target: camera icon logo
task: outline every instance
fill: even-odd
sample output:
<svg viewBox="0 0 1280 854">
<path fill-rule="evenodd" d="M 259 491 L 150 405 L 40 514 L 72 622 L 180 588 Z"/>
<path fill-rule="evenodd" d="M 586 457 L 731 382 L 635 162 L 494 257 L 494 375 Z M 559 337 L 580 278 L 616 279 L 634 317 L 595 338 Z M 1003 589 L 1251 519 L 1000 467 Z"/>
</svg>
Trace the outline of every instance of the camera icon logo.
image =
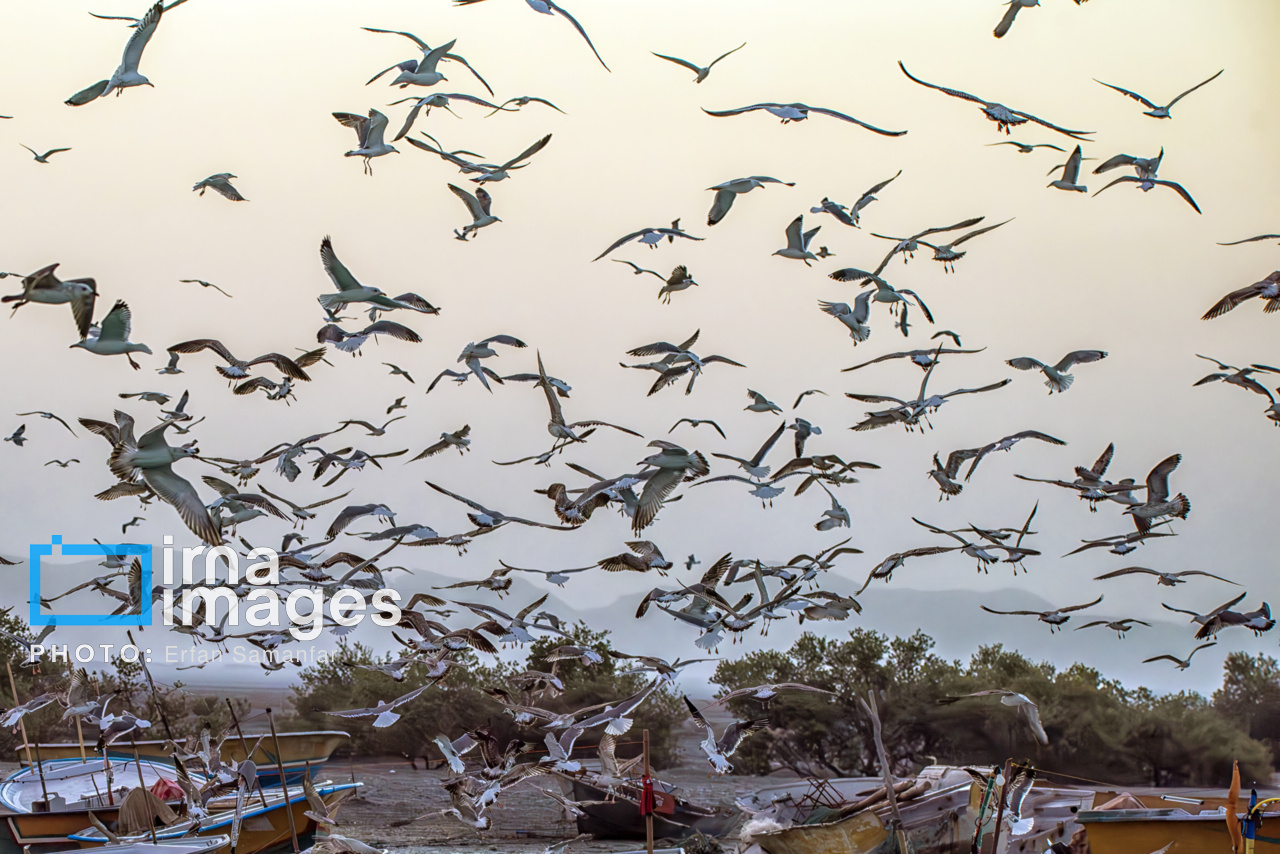
<svg viewBox="0 0 1280 854">
<path fill-rule="evenodd" d="M 29 551 L 30 583 L 29 620 L 30 626 L 116 626 L 143 627 L 152 625 L 152 565 L 153 547 L 148 544 L 63 544 L 61 535 L 53 535 L 49 544 L 31 544 Z M 114 614 L 64 614 L 50 615 L 41 613 L 41 558 L 53 555 L 55 546 L 59 547 L 61 556 L 136 558 L 141 566 L 140 584 L 129 592 L 137 601 L 137 613 L 128 613 L 129 606 L 123 605 Z"/>
</svg>

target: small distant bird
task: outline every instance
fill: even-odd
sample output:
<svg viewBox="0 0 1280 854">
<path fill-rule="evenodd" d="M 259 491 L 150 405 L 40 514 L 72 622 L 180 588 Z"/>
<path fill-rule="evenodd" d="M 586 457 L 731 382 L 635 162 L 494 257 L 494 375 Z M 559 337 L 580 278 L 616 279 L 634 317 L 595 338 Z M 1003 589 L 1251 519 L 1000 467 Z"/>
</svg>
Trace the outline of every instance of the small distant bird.
<svg viewBox="0 0 1280 854">
<path fill-rule="evenodd" d="M 563 114 L 565 112 L 548 100 L 539 97 L 529 96 L 521 96 L 509 99 L 501 104 L 498 109 L 486 115 L 486 118 L 495 114 L 499 111 L 508 111 L 509 105 L 516 105 L 513 109 L 517 110 L 533 102 L 541 103 Z"/>
<path fill-rule="evenodd" d="M 434 683 L 428 683 L 396 699 L 389 701 L 379 701 L 376 706 L 369 708 L 326 712 L 322 714 L 347 718 L 374 717 L 372 725 L 377 728 L 384 728 L 392 725 L 402 716 L 393 710 L 415 699 Z"/>
<path fill-rule="evenodd" d="M 405 370 L 391 363 L 383 363 L 384 365 L 390 368 L 390 375 L 397 376 L 402 376 L 412 384 L 416 384 L 411 375 Z M 398 400 L 403 400 L 403 397 Z"/>
<path fill-rule="evenodd" d="M 728 180 L 707 189 L 716 193 L 707 220 L 708 226 L 713 226 L 722 221 L 729 211 L 738 195 L 747 193 L 756 188 L 762 187 L 767 183 L 775 183 L 791 187 L 795 186 L 794 182 L 787 182 L 767 176 L 748 176 L 750 177 Z"/>
<path fill-rule="evenodd" d="M 345 152 L 346 157 L 359 156 L 364 158 L 364 173 L 372 176 L 371 162 L 372 158 L 392 153 L 399 153 L 395 147 L 384 142 L 384 137 L 388 122 L 386 115 L 371 107 L 367 117 L 345 112 L 336 112 L 332 115 L 339 123 L 354 130 L 358 137 L 358 148 Z"/>
<path fill-rule="evenodd" d="M 237 176 L 231 173 L 217 173 L 198 182 L 192 188 L 193 192 L 197 190 L 202 197 L 206 189 L 212 189 L 224 197 L 232 201 L 247 201 L 229 181 Z"/>
<path fill-rule="evenodd" d="M 1011 145 L 1016 147 L 1019 153 L 1025 154 L 1031 153 L 1038 148 L 1047 148 L 1066 153 L 1064 148 L 1050 144 L 1029 144 L 1017 141 L 1008 140 L 995 143 L 987 144 L 987 147 L 1006 145 Z"/>
<path fill-rule="evenodd" d="M 666 279 L 658 295 L 659 299 L 665 304 L 671 304 L 671 294 L 699 285 L 689 274 L 686 265 L 679 265 L 674 268 L 670 277 Z"/>
<path fill-rule="evenodd" d="M 1163 186 L 1174 190 L 1198 213 L 1202 213 L 1198 205 L 1185 188 L 1181 185 L 1175 182 L 1158 179 L 1151 177 L 1121 176 L 1103 187 L 1093 194 L 1095 196 L 1107 189 L 1121 183 L 1132 183 L 1137 185 L 1142 191 L 1147 192 L 1155 186 Z"/>
<path fill-rule="evenodd" d="M 461 229 L 459 239 L 465 240 L 481 228 L 502 221 L 498 217 L 491 215 L 492 197 L 483 187 L 478 187 L 475 195 L 453 184 L 448 184 L 448 188 L 464 203 L 473 221 Z"/>
<path fill-rule="evenodd" d="M 761 394 L 755 391 L 748 389 L 747 393 L 752 402 L 748 406 L 744 408 L 744 411 L 782 413 L 782 409 L 775 403 L 767 399 Z"/>
<path fill-rule="evenodd" d="M 1209 642 L 1195 647 L 1188 655 L 1185 659 L 1180 659 L 1172 655 L 1166 654 L 1156 656 L 1146 659 L 1141 663 L 1148 663 L 1161 660 L 1168 660 L 1175 663 L 1178 670 L 1185 670 L 1190 667 L 1192 657 L 1199 651 L 1216 645 L 1216 642 Z"/>
<path fill-rule="evenodd" d="M 203 280 L 195 279 L 185 279 L 183 280 L 179 280 L 180 283 L 194 283 L 199 285 L 204 288 L 212 288 L 217 291 L 230 298 L 233 296 L 215 284 Z"/>
<path fill-rule="evenodd" d="M 402 396 L 397 398 L 386 410 L 386 414 L 388 414 L 399 409 L 408 409 L 407 405 L 402 402 L 406 399 Z"/>
<path fill-rule="evenodd" d="M 48 159 L 51 155 L 72 150 L 71 148 L 57 148 L 46 151 L 42 154 L 29 147 L 24 144 L 19 144 L 24 148 L 33 154 L 35 162 L 46 164 L 48 163 Z"/>
<path fill-rule="evenodd" d="M 670 428 L 669 433 L 673 432 L 676 427 L 683 423 L 687 423 L 694 427 L 696 427 L 702 424 L 710 424 L 722 438 L 727 439 L 725 433 L 715 421 L 706 419 L 681 418 Z"/>
<path fill-rule="evenodd" d="M 1158 106 L 1143 96 L 1135 92 L 1094 79 L 1099 83 L 1139 102 L 1150 109 L 1143 114 L 1156 118 L 1171 118 L 1169 110 L 1182 98 L 1214 80 L 1223 73 L 1223 69 L 1204 81 L 1185 91 L 1163 106 Z"/>
<path fill-rule="evenodd" d="M 699 746 L 707 756 L 713 772 L 718 775 L 729 773 L 733 767 L 728 759 L 737 749 L 747 736 L 768 726 L 768 719 L 763 719 L 744 721 L 734 721 L 724 731 L 720 739 L 716 739 L 714 731 L 699 709 L 685 696 L 684 701 L 691 714 L 694 723 L 706 734 Z"/>
<path fill-rule="evenodd" d="M 1129 630 L 1135 625 L 1139 625 L 1150 627 L 1151 624 L 1140 620 L 1129 618 L 1114 621 L 1100 620 L 1092 621 L 1076 628 L 1075 631 L 1100 626 L 1105 626 L 1116 632 L 1118 637 L 1122 639 Z"/>
<path fill-rule="evenodd" d="M 4 442 L 11 442 L 20 448 L 27 440 L 24 434 L 25 434 L 26 425 L 22 424 L 9 436 L 4 438 Z"/>
<path fill-rule="evenodd" d="M 1100 603 L 1104 597 L 1100 595 L 1097 599 L 1084 604 L 1044 611 L 1019 610 L 1015 611 L 1000 611 L 981 605 L 981 609 L 989 613 L 1003 615 L 1037 616 L 1039 620 L 1048 624 L 1052 632 L 1057 631 L 1058 627 L 1069 621 L 1069 613 L 1089 608 Z"/>
<path fill-rule="evenodd" d="M 699 84 L 707 78 L 715 64 L 746 46 L 746 42 L 741 45 L 727 52 L 718 57 L 705 67 L 701 67 L 687 60 L 672 56 L 652 53 L 657 57 L 685 67 L 696 74 L 696 78 L 694 82 Z"/>
<path fill-rule="evenodd" d="M 809 243 L 822 226 L 817 226 L 807 232 L 803 231 L 803 215 L 799 215 L 788 225 L 785 231 L 787 246 L 772 254 L 790 259 L 803 261 L 806 266 L 811 266 L 810 259 L 819 260 L 816 255 L 808 251 Z"/>
<path fill-rule="evenodd" d="M 1038 706 L 1024 695 L 1016 692 L 1000 689 L 992 689 L 973 693 L 965 695 L 945 697 L 939 700 L 939 704 L 948 705 L 972 697 L 995 696 L 999 697 L 1002 704 L 1014 707 L 1020 716 L 1024 718 L 1032 734 L 1041 745 L 1045 746 L 1049 745 L 1049 740 L 1040 720 Z"/>
<path fill-rule="evenodd" d="M 1066 162 L 1062 167 L 1062 173 L 1061 177 L 1050 182 L 1047 186 L 1063 190 L 1087 193 L 1087 186 L 1079 183 L 1079 171 L 1083 158 L 1081 146 L 1077 145 L 1068 158 Z"/>
<path fill-rule="evenodd" d="M 1073 375 L 1067 372 L 1073 365 L 1091 363 L 1106 358 L 1108 352 L 1096 350 L 1080 350 L 1071 352 L 1063 356 L 1055 365 L 1049 365 L 1030 357 L 1020 357 L 1008 360 L 1006 364 L 1020 371 L 1039 370 L 1046 376 L 1045 384 L 1050 390 L 1050 394 L 1067 390 L 1074 381 Z"/>
<path fill-rule="evenodd" d="M 912 75 L 899 60 L 899 67 L 908 78 L 920 85 L 940 91 L 950 96 L 979 104 L 984 115 L 997 126 L 997 130 L 1009 134 L 1012 127 L 1019 126 L 1030 121 L 1070 137 L 1079 139 L 1094 132 L 1066 129 L 1043 120 L 1029 113 L 1013 109 L 996 102 L 990 102 L 959 90 L 928 83 Z"/>
<path fill-rule="evenodd" d="M 713 111 L 703 108 L 703 112 L 714 117 L 734 116 L 757 110 L 763 110 L 780 119 L 782 124 L 807 120 L 810 112 L 836 118 L 859 126 L 878 134 L 888 136 L 903 136 L 907 131 L 890 131 L 876 127 L 846 114 L 825 108 L 813 107 L 800 103 L 785 104 L 768 102 L 722 111 Z"/>
<path fill-rule="evenodd" d="M 139 524 L 144 521 L 144 517 L 134 516 L 131 520 L 123 524 L 121 530 L 123 535 L 129 528 Z"/>
<path fill-rule="evenodd" d="M 1203 576 L 1238 586 L 1238 584 L 1220 576 L 1208 572 L 1197 570 L 1189 570 L 1178 572 L 1162 572 L 1144 567 L 1132 566 L 1106 573 L 1095 578 L 1095 580 L 1106 580 L 1132 574 L 1148 574 L 1156 577 L 1159 585 L 1172 587 L 1186 582 L 1186 576 Z"/>
<path fill-rule="evenodd" d="M 1182 458 L 1181 454 L 1174 454 L 1159 462 L 1149 473 L 1146 480 L 1146 502 L 1129 506 L 1123 512 L 1131 516 L 1138 531 L 1144 533 L 1152 527 L 1153 520 L 1166 516 L 1186 519 L 1191 508 L 1190 500 L 1183 493 L 1179 493 L 1170 501 L 1169 496 L 1168 476 L 1180 463 Z"/>
<path fill-rule="evenodd" d="M 73 436 L 77 435 L 71 427 L 61 418 L 54 413 L 42 411 L 33 411 L 29 412 L 15 413 L 19 417 L 23 417 L 37 415 L 43 418 L 56 421 L 66 428 Z"/>
<path fill-rule="evenodd" d="M 877 199 L 876 193 L 881 191 L 901 175 L 901 169 L 895 175 L 874 185 L 862 194 L 854 204 L 847 207 L 834 202 L 825 196 L 819 206 L 810 208 L 811 213 L 826 213 L 830 214 L 843 224 L 854 227 L 859 227 L 860 211 Z M 832 253 L 827 252 L 826 256 L 820 252 L 818 257 L 826 257 Z"/>
<path fill-rule="evenodd" d="M 55 464 L 62 468 L 67 468 L 72 463 L 80 463 L 81 461 L 75 457 L 64 461 L 55 459 L 48 461 L 43 465 L 46 466 Z"/>
<path fill-rule="evenodd" d="M 678 218 L 673 224 L 673 228 L 658 228 L 648 227 L 624 236 L 616 241 L 592 260 L 597 261 L 631 240 L 640 239 L 638 241 L 654 249 L 664 236 L 672 243 L 677 236 L 684 238 L 700 241 L 706 239 L 692 236 L 678 227 Z"/>
</svg>

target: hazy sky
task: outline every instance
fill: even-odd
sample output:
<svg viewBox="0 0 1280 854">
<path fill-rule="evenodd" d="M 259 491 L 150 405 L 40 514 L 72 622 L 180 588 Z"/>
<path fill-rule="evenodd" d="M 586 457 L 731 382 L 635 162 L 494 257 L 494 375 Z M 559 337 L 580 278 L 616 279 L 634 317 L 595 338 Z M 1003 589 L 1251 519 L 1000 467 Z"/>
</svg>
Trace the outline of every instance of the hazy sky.
<svg viewBox="0 0 1280 854">
<path fill-rule="evenodd" d="M 509 513 L 554 522 L 549 502 L 531 491 L 555 481 L 584 485 L 565 460 L 611 476 L 634 469 L 651 437 L 748 458 L 780 419 L 743 411 L 751 387 L 787 408 L 801 390 L 821 388 L 797 413 L 823 428 L 809 449 L 882 465 L 838 493 L 854 517 L 852 529 L 813 530 L 829 500 L 819 488 L 764 508 L 737 483 L 692 487 L 645 532 L 668 556 L 788 558 L 851 538 L 866 554 L 844 558 L 821 587 L 848 595 L 885 554 L 945 542 L 914 524 L 1016 526 L 1039 500 L 1028 575 L 978 574 L 962 554 L 920 559 L 862 595 L 862 618 L 814 627 L 836 635 L 857 624 L 904 634 L 923 626 L 952 657 L 997 640 L 1064 665 L 1079 659 L 1131 684 L 1212 689 L 1228 650 L 1275 651 L 1275 638 L 1231 629 L 1184 674 L 1140 659 L 1194 647 L 1190 628 L 1135 629 L 1122 644 L 1101 629 L 1052 637 L 1035 619 L 987 616 L 976 603 L 1008 608 L 1076 604 L 1106 593 L 1097 616 L 1162 620 L 1159 601 L 1203 611 L 1232 597 L 1237 588 L 1202 578 L 1171 591 L 1146 578 L 1090 580 L 1120 566 L 1211 570 L 1246 585 L 1250 609 L 1273 593 L 1269 518 L 1280 439 L 1260 397 L 1225 385 L 1191 388 L 1213 365 L 1194 356 L 1276 364 L 1270 319 L 1253 303 L 1209 323 L 1198 318 L 1223 293 L 1265 277 L 1280 261 L 1275 241 L 1223 249 L 1216 242 L 1278 231 L 1276 3 L 1054 1 L 1023 11 L 1006 39 L 992 38 L 999 2 L 570 2 L 613 73 L 605 72 L 569 24 L 509 0 L 453 9 L 448 2 L 191 1 L 166 14 L 140 65 L 154 84 L 73 109 L 61 101 L 116 68 L 129 30 L 85 13 L 142 15 L 141 2 L 100 3 L 0 3 L 0 68 L 0 166 L 5 192 L 0 268 L 22 274 L 59 261 L 61 276 L 97 278 L 99 317 L 120 297 L 131 303 L 143 370 L 80 351 L 66 307 L 29 306 L 3 323 L 4 400 L 9 409 L 108 419 L 116 406 L 154 424 L 156 406 L 117 399 L 118 392 L 191 390 L 202 454 L 240 459 L 355 417 L 382 424 L 386 406 L 404 394 L 409 415 L 378 439 L 350 429 L 325 445 L 411 453 L 338 482 L 357 491 L 326 510 L 374 500 L 445 534 L 468 530 L 463 507 L 422 485 L 425 478 Z M 511 180 L 491 186 L 498 222 L 464 245 L 451 236 L 469 218 L 445 185 L 466 177 L 403 141 L 364 176 L 351 133 L 329 114 L 383 109 L 397 130 L 408 108 L 389 101 L 431 91 L 363 81 L 415 52 L 407 39 L 363 32 L 361 26 L 410 30 L 434 46 L 451 40 L 503 98 L 547 97 L 568 115 L 537 105 L 489 118 L 467 103 L 420 118 L 416 129 L 500 163 L 548 132 L 552 142 Z M 317 254 L 326 233 L 355 276 L 392 294 L 414 290 L 442 309 L 439 317 L 390 315 L 420 332 L 425 342 L 370 341 L 359 359 L 333 352 L 292 406 L 230 394 L 210 354 L 183 357 L 181 376 L 156 376 L 171 343 L 217 336 L 242 358 L 312 347 L 324 318 L 314 299 L 332 288 Z M 102 439 L 28 417 L 26 447 L 0 446 L 0 553 L 24 557 L 28 542 L 114 540 L 139 505 L 92 499 L 112 482 Z M 986 146 L 1007 138 L 1072 146 L 1074 141 L 1030 125 L 1005 138 L 973 105 L 915 85 L 896 68 L 899 59 L 918 77 L 1005 103 L 1066 127 L 1096 130 L 1086 157 L 1165 154 L 1160 177 L 1182 183 L 1203 208 L 1200 217 L 1172 192 L 1119 186 L 1098 198 L 1044 188 L 1061 153 Z M 818 311 L 817 300 L 853 302 L 860 289 L 825 278 L 839 266 L 874 267 L 890 246 L 867 232 L 901 235 L 975 216 L 1010 224 L 970 242 L 953 276 L 923 253 L 890 263 L 885 276 L 925 298 L 938 325 L 915 313 L 908 340 L 875 305 L 870 340 L 855 347 L 842 324 Z M 1100 551 L 1059 559 L 1080 540 L 1133 530 L 1116 504 L 1091 515 L 1073 493 L 1013 479 L 1013 473 L 1068 479 L 1115 441 L 1111 478 L 1139 478 L 1171 452 L 1185 455 L 1170 484 L 1192 500 L 1191 518 L 1126 559 Z M 393 556 L 415 573 L 394 575 L 405 592 L 490 573 L 499 561 L 542 568 L 583 566 L 624 549 L 630 521 L 608 511 L 572 534 L 508 526 L 468 549 L 412 549 Z M 502 332 L 529 342 L 488 362 L 502 374 L 535 370 L 534 351 L 574 388 L 565 416 L 626 424 L 645 440 L 604 430 L 546 467 L 491 465 L 548 448 L 542 392 L 527 384 L 424 387 L 466 344 Z M 925 347 L 936 329 L 953 329 L 982 354 L 944 360 L 930 379 L 935 392 L 1014 378 L 1006 389 L 948 402 L 925 433 L 848 431 L 868 410 L 844 391 L 915 397 L 921 371 L 899 360 L 841 375 L 840 369 L 895 350 Z M 627 634 L 632 650 L 690 656 L 697 631 L 653 612 L 632 627 L 634 604 L 659 578 L 586 573 L 557 592 L 565 618 L 580 611 Z M 699 353 L 721 353 L 748 366 L 711 365 L 688 398 L 678 385 L 646 399 L 653 374 L 619 369 L 627 350 L 656 340 L 681 341 L 700 328 Z M 961 496 L 939 504 L 929 459 L 1030 428 L 1067 440 L 1064 449 L 1030 441 L 987 459 Z M 704 242 L 625 247 L 612 254 L 663 272 L 685 263 L 700 285 L 659 304 L 656 280 L 594 256 L 622 234 L 676 219 Z M 719 119 L 702 114 L 764 101 L 807 102 L 909 134 L 890 139 L 824 116 L 784 126 L 764 112 Z M 1013 372 L 1003 360 L 1026 355 L 1053 362 L 1072 349 L 1106 349 L 1108 360 L 1079 367 L 1069 392 L 1049 397 L 1038 374 Z M 706 227 L 711 185 L 749 174 L 791 181 L 742 196 L 722 224 Z M 797 213 L 836 257 L 812 266 L 772 256 Z M 854 229 L 807 211 L 825 196 L 846 204 L 901 169 Z M 1225 73 L 1158 121 L 1092 77 L 1165 101 L 1224 67 Z M 154 504 L 129 539 L 189 536 L 170 507 Z M 401 463 L 464 422 L 472 427 L 472 452 Z M 258 481 L 302 504 L 325 496 L 309 473 L 290 486 L 267 466 Z M 232 171 L 247 204 L 189 192 L 198 179 Z M 701 84 L 650 50 L 705 62 L 746 41 Z M 436 91 L 487 95 L 465 69 L 448 62 Z M 258 519 L 239 531 L 256 544 L 275 545 L 287 525 Z M 794 626 L 729 647 L 724 654 L 791 640 Z M 667 430 L 680 416 L 717 419 L 729 441 L 706 428 Z M 546 585 L 524 579 L 506 602 L 518 609 Z M 20 146 L 74 149 L 36 164 Z M 176 469 L 194 482 L 213 469 L 188 460 Z M 387 375 L 384 360 L 408 368 L 418 383 Z M 966 592 L 918 600 L 894 589 Z M 768 459 L 779 468 L 790 453 L 790 433 Z M 209 279 L 235 298 L 177 280 Z M 318 538 L 333 514 L 325 511 L 305 532 Z M 84 461 L 65 470 L 41 465 L 54 457 Z M 1081 178 L 1095 190 L 1119 173 Z M 5 436 L 25 419 L 0 414 Z"/>
</svg>

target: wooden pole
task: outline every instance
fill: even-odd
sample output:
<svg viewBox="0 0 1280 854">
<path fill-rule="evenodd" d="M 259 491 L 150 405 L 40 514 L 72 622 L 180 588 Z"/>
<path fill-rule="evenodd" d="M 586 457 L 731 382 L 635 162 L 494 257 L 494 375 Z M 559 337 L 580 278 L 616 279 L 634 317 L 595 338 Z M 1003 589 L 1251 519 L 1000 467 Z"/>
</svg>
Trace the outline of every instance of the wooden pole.
<svg viewBox="0 0 1280 854">
<path fill-rule="evenodd" d="M 82 761 L 87 762 L 87 755 L 83 737 L 81 716 L 77 715 L 75 717 L 78 741 Z"/>
<path fill-rule="evenodd" d="M 145 654 L 140 654 L 137 660 L 140 663 L 149 686 L 154 705 L 158 713 L 165 730 L 167 739 L 176 742 L 163 705 L 160 700 L 154 681 L 147 667 Z M 131 630 L 127 630 L 127 636 L 131 645 L 137 649 Z"/>
<path fill-rule="evenodd" d="M 651 775 L 649 732 L 646 728 L 643 732 L 642 744 L 643 748 L 644 776 L 648 782 Z M 654 854 L 654 832 L 652 811 L 645 815 L 646 833 L 646 854 Z"/>
<path fill-rule="evenodd" d="M 999 802 L 997 810 L 996 820 L 992 836 L 992 854 L 997 854 L 1002 820 L 1005 807 L 1006 795 L 1009 785 L 1009 776 L 1011 768 L 1011 760 L 1006 760 L 1003 770 L 1003 775 L 1004 781 L 999 790 Z"/>
<path fill-rule="evenodd" d="M 273 716 L 272 711 L 269 707 L 266 712 L 277 760 L 277 765 L 280 775 L 281 788 L 284 798 L 286 814 L 288 821 L 294 854 L 299 854 L 300 848 L 286 782 L 284 765 Z"/>
<path fill-rule="evenodd" d="M 874 691 L 869 689 L 867 701 L 859 697 L 859 703 L 871 719 L 873 740 L 877 752 L 877 756 L 885 782 L 886 796 L 892 816 L 897 828 L 902 828 L 902 819 L 898 808 L 890 762 L 882 739 L 881 726 Z"/>
<path fill-rule="evenodd" d="M 136 745 L 136 740 L 132 731 L 130 733 L 130 741 L 133 748 L 134 755 L 139 781 L 139 788 L 146 792 L 145 780 L 143 776 L 142 763 Z M 154 825 L 154 818 L 151 814 L 148 801 L 148 827 L 151 839 L 153 845 L 158 843 Z"/>
<path fill-rule="evenodd" d="M 27 756 L 28 766 L 35 768 L 39 777 L 44 801 L 48 804 L 48 794 L 46 789 L 42 766 L 37 759 L 33 762 L 31 745 L 25 725 L 24 716 L 19 718 L 20 727 Z M 20 705 L 14 677 L 10 660 L 5 662 L 7 670 L 15 707 Z"/>
<path fill-rule="evenodd" d="M 230 714 L 233 725 L 238 735 L 246 760 L 252 760 L 251 752 L 246 739 L 243 733 L 230 697 L 225 698 Z M 264 809 L 268 806 L 261 785 L 257 785 L 259 798 Z"/>
</svg>

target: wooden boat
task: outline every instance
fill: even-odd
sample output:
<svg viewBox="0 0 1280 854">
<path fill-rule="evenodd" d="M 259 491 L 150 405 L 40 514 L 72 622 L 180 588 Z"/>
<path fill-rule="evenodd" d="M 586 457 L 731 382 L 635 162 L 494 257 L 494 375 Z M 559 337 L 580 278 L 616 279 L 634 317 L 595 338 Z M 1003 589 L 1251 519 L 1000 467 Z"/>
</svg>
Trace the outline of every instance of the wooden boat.
<svg viewBox="0 0 1280 854">
<path fill-rule="evenodd" d="M 572 798 L 577 801 L 612 801 L 608 803 L 581 806 L 586 815 L 575 819 L 579 833 L 589 833 L 601 839 L 644 839 L 646 835 L 646 821 L 639 811 L 640 786 L 626 784 L 615 787 L 612 793 L 580 779 L 569 777 L 561 777 L 572 785 Z M 676 796 L 674 786 L 667 790 L 664 784 L 655 782 L 658 808 L 653 817 L 654 837 L 664 839 L 682 839 L 699 832 L 708 836 L 719 836 L 726 832 L 739 815 L 737 811 L 694 804 Z"/>
<path fill-rule="evenodd" d="M 1091 854 L 1130 854 L 1137 851 L 1154 851 L 1172 842 L 1178 842 L 1174 850 L 1191 853 L 1200 852 L 1231 851 L 1231 843 L 1227 828 L 1225 810 L 1214 810 L 1196 814 L 1177 808 L 1158 809 L 1127 809 L 1082 811 L 1077 819 L 1086 829 Z M 1255 838 L 1253 850 L 1257 854 L 1280 854 L 1280 816 L 1274 816 L 1269 822 L 1265 819 Z"/>
<path fill-rule="evenodd" d="M 256 794 L 246 807 L 235 854 L 255 854 L 291 846 L 290 820 L 284 810 L 285 800 L 282 791 L 277 788 L 263 791 L 267 806 L 262 806 Z M 209 803 L 210 813 L 195 830 L 189 818 L 165 828 L 156 827 L 155 836 L 158 841 L 178 840 L 192 834 L 197 837 L 209 838 L 229 834 L 233 820 L 234 799 L 221 799 Z M 305 797 L 300 789 L 289 789 L 288 807 L 292 815 L 300 846 L 305 848 L 313 844 L 317 823 L 304 814 L 309 808 Z M 339 784 L 319 783 L 316 788 L 320 796 L 334 811 L 362 786 L 358 783 Z M 67 836 L 74 848 L 103 848 L 106 841 L 104 834 L 95 828 L 85 828 Z M 150 840 L 150 834 L 130 841 Z"/>
<path fill-rule="evenodd" d="M 231 847 L 230 836 L 198 837 L 187 839 L 153 843 L 148 841 L 129 842 L 102 846 L 97 850 L 105 854 L 229 854 Z"/>
<path fill-rule="evenodd" d="M 29 845 L 33 854 L 63 850 L 74 846 L 67 843 L 68 836 L 88 825 L 90 811 L 104 823 L 114 823 L 118 814 L 118 805 L 124 792 L 138 785 L 139 762 L 131 760 L 111 763 L 111 784 L 107 783 L 107 772 L 101 759 L 84 762 L 78 759 L 46 760 L 41 767 L 44 776 L 30 768 L 22 769 L 9 776 L 0 786 L 0 807 L 9 812 L 4 818 L 4 832 L 0 832 L 0 854 L 20 854 Z M 148 788 L 161 779 L 172 779 L 175 774 L 171 765 L 141 760 L 142 781 Z"/>
<path fill-rule="evenodd" d="M 251 748 L 257 743 L 252 758 L 257 767 L 259 782 L 265 787 L 280 786 L 280 776 L 277 761 L 283 761 L 286 783 L 300 784 L 303 775 L 309 773 L 314 780 L 318 777 L 334 750 L 351 737 L 344 731 L 310 731 L 279 734 L 280 756 L 275 754 L 273 739 L 267 738 L 258 741 L 260 734 L 245 735 L 245 740 Z M 135 758 L 135 748 L 139 757 L 160 762 L 170 762 L 164 740 L 148 740 L 125 744 L 118 744 L 108 750 L 108 756 L 114 761 Z M 44 760 L 59 759 L 81 759 L 81 746 L 77 743 L 43 743 L 36 746 L 36 754 Z M 245 759 L 245 750 L 239 739 L 233 736 L 223 742 L 221 759 L 225 762 L 237 763 Z M 90 746 L 88 754 L 90 760 L 101 755 L 94 754 Z M 25 753 L 20 751 L 25 766 Z"/>
</svg>

